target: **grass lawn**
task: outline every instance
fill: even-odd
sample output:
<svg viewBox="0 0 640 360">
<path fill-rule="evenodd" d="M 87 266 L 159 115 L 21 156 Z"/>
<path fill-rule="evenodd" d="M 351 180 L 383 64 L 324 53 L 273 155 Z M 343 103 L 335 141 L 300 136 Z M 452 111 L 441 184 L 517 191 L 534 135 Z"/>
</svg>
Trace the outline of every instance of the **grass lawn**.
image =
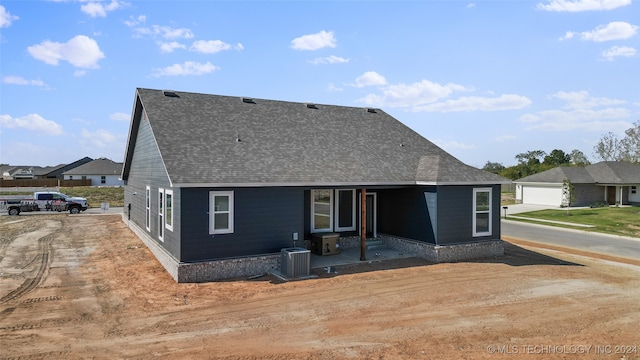
<svg viewBox="0 0 640 360">
<path fill-rule="evenodd" d="M 87 199 L 90 207 L 100 207 L 102 202 L 108 202 L 110 207 L 124 207 L 124 187 L 88 187 L 62 187 L 58 190 L 54 189 L 48 189 L 51 191 L 58 191 L 72 197 L 83 197 Z M 32 195 L 34 192 L 17 191 L 19 192 L 12 192 L 2 191 L 0 195 Z"/>
<path fill-rule="evenodd" d="M 609 207 L 582 209 L 576 209 L 568 211 L 564 210 L 543 210 L 518 214 L 517 216 L 535 219 L 541 219 L 589 225 L 595 226 L 590 228 L 578 227 L 549 223 L 543 223 L 546 225 L 550 225 L 611 234 L 636 237 L 640 237 L 640 207 L 634 206 L 632 207 Z M 512 219 L 512 220 L 525 221 L 527 220 Z"/>
</svg>

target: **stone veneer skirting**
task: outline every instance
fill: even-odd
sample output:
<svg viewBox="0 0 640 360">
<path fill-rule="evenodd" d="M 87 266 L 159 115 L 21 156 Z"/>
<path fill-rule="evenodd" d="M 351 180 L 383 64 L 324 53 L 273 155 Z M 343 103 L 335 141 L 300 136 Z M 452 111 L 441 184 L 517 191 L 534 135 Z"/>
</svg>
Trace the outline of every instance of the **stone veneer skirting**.
<svg viewBox="0 0 640 360">
<path fill-rule="evenodd" d="M 123 215 L 123 220 L 134 233 L 141 239 L 176 282 L 182 283 L 189 282 L 203 282 L 236 278 L 244 278 L 268 273 L 274 270 L 279 270 L 280 262 L 280 253 L 189 263 L 180 262 L 176 259 L 163 248 L 142 229 Z M 376 240 L 381 240 L 389 248 L 407 253 L 411 253 L 434 263 L 462 261 L 478 258 L 500 256 L 504 254 L 504 248 L 501 240 L 493 240 L 462 244 L 447 245 L 443 246 L 430 244 L 409 239 L 380 234 Z M 340 237 L 340 247 L 344 249 L 360 247 L 360 236 Z"/>
<path fill-rule="evenodd" d="M 462 261 L 473 259 L 498 256 L 503 256 L 504 250 L 502 240 L 488 240 L 471 243 L 466 243 L 447 245 L 436 245 L 404 238 L 384 234 L 380 234 L 375 240 L 380 240 L 389 248 L 406 253 L 412 253 L 419 257 L 436 263 Z M 340 247 L 346 249 L 360 247 L 360 236 L 340 237 Z"/>
<path fill-rule="evenodd" d="M 179 261 L 158 244 L 155 240 L 150 237 L 148 233 L 129 220 L 123 214 L 122 219 L 128 226 L 143 242 L 149 249 L 174 280 L 179 283 L 188 283 L 203 282 L 236 278 L 240 278 L 263 274 L 279 268 L 280 257 L 279 253 L 218 260 L 207 261 L 188 263 Z"/>
</svg>

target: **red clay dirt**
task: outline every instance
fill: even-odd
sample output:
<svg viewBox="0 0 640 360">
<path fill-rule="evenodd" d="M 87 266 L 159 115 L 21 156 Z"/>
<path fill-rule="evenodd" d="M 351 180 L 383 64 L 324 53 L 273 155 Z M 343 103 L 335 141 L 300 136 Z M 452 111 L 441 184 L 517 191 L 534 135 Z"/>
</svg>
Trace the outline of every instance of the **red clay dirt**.
<svg viewBox="0 0 640 360">
<path fill-rule="evenodd" d="M 0 216 L 0 358 L 30 359 L 49 358 L 143 359 L 160 358 L 294 359 L 640 359 L 640 267 L 563 251 L 505 243 L 505 256 L 468 262 L 436 264 L 413 258 L 336 267 L 337 274 L 315 269 L 318 278 L 284 283 L 273 277 L 193 284 L 176 284 L 142 243 L 123 223 L 120 215 L 40 215 Z"/>
</svg>

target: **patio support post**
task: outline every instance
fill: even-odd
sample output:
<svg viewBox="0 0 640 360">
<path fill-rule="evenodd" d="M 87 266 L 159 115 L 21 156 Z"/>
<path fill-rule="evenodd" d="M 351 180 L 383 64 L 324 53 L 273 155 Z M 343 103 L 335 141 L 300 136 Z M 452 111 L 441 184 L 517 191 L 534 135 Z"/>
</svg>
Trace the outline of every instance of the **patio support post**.
<svg viewBox="0 0 640 360">
<path fill-rule="evenodd" d="M 366 217 L 367 213 L 366 208 L 366 190 L 364 187 L 361 191 L 361 235 L 360 244 L 361 252 L 360 261 L 366 261 Z"/>
</svg>

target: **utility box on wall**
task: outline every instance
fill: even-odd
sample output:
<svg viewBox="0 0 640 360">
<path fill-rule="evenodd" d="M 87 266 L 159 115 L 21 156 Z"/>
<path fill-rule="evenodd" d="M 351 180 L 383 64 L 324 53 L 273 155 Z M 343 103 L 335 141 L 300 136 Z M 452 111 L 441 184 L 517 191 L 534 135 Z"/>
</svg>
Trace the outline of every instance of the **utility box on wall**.
<svg viewBox="0 0 640 360">
<path fill-rule="evenodd" d="M 339 234 L 335 233 L 322 233 L 318 234 L 312 234 L 312 252 L 315 254 L 324 256 L 331 255 L 335 255 L 340 253 Z"/>
</svg>

